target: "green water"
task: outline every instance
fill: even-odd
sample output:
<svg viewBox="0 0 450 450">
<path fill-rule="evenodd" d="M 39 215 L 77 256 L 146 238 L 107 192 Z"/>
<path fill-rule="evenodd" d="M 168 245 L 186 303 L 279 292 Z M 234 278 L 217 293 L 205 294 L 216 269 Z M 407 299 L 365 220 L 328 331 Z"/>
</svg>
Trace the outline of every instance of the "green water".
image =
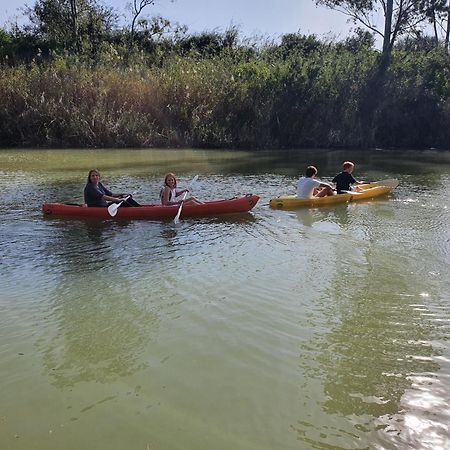
<svg viewBox="0 0 450 450">
<path fill-rule="evenodd" d="M 1 268 L 0 275 L 0 444 L 1 450 L 95 450 L 364 449 L 427 449 L 450 448 L 450 295 L 450 152 L 358 152 L 354 151 L 267 153 L 173 150 L 31 151 L 2 151 L 0 157 L 2 203 L 0 221 Z M 252 213 L 234 217 L 183 220 L 178 224 L 140 220 L 126 222 L 43 218 L 40 208 L 44 200 L 79 202 L 89 168 L 100 168 L 104 184 L 116 191 L 137 190 L 136 200 L 155 203 L 165 172 L 176 171 L 181 188 L 196 174 L 200 175 L 193 195 L 204 200 L 253 193 L 262 197 Z M 325 180 L 333 176 L 346 158 L 356 162 L 355 177 L 366 180 L 398 178 L 401 184 L 392 196 L 367 202 L 287 212 L 268 208 L 270 197 L 294 192 L 296 179 L 306 164 L 314 163 Z"/>
</svg>

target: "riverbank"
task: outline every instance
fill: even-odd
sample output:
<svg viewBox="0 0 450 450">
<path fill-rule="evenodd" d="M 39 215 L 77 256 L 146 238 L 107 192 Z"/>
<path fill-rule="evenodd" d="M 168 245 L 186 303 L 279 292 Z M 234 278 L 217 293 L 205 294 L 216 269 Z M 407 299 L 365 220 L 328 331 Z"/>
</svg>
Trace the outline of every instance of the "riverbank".
<svg viewBox="0 0 450 450">
<path fill-rule="evenodd" d="M 367 89 L 379 56 L 378 52 L 363 42 L 358 44 L 311 42 L 307 45 L 299 37 L 297 42 L 266 46 L 257 50 L 243 47 L 226 49 L 218 54 L 191 52 L 185 54 L 169 53 L 155 62 L 144 57 L 125 62 L 118 54 L 105 52 L 94 64 L 67 56 L 19 63 L 12 67 L 4 64 L 0 69 L 0 147 L 88 148 L 169 147 L 259 149 L 305 147 L 311 148 L 364 147 L 368 141 L 364 131 L 366 117 L 363 106 L 368 94 Z M 401 148 L 450 148 L 450 129 L 444 125 L 450 122 L 450 59 L 442 49 L 428 50 L 395 49 L 384 87 L 384 91 L 373 117 L 371 146 Z"/>
</svg>

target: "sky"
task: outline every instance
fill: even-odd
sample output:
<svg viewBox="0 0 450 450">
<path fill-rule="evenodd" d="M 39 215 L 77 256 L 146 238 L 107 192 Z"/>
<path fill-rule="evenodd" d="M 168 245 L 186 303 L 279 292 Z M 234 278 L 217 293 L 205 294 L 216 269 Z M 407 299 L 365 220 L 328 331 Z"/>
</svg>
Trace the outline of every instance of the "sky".
<svg viewBox="0 0 450 450">
<path fill-rule="evenodd" d="M 187 25 L 189 33 L 197 33 L 214 30 L 223 31 L 233 25 L 239 27 L 242 37 L 264 36 L 274 38 L 287 33 L 315 34 L 320 37 L 329 38 L 344 39 L 354 26 L 347 22 L 347 17 L 340 13 L 329 9 L 323 6 L 318 7 L 313 0 L 166 0 L 156 0 L 156 4 L 145 9 L 147 16 L 160 15 L 182 25 Z M 0 25 L 4 25 L 9 20 L 23 15 L 17 10 L 27 4 L 32 7 L 34 0 L 1 0 L 0 11 Z M 118 13 L 125 15 L 127 0 L 103 0 L 104 4 L 114 7 Z"/>
</svg>

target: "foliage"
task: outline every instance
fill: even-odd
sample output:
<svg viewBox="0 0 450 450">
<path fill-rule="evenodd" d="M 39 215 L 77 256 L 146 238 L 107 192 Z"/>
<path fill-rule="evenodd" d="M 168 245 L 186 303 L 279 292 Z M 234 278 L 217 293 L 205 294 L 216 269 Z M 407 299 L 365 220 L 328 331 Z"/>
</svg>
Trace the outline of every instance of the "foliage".
<svg viewBox="0 0 450 450">
<path fill-rule="evenodd" d="M 3 146 L 90 147 L 171 147 L 175 146 L 257 148 L 360 146 L 362 141 L 364 113 L 361 100 L 369 95 L 379 97 L 379 92 L 367 90 L 380 56 L 369 33 L 361 31 L 341 42 L 323 42 L 316 37 L 293 34 L 283 36 L 279 43 L 269 42 L 258 46 L 241 41 L 236 30 L 187 36 L 167 36 L 141 41 L 137 33 L 134 48 L 130 52 L 126 34 L 112 32 L 96 46 L 95 59 L 90 48 L 74 52 L 44 47 L 45 42 L 33 34 L 33 40 L 22 31 L 11 32 L 2 30 L 0 34 L 0 56 L 3 60 L 0 81 L 0 141 Z M 393 49 L 391 65 L 386 76 L 385 95 L 379 98 L 373 121 L 374 146 L 449 147 L 450 133 L 446 124 L 450 119 L 450 61 L 444 49 L 402 44 Z M 24 57 L 24 42 L 37 51 L 30 57 Z"/>
<path fill-rule="evenodd" d="M 324 5 L 341 12 L 348 16 L 356 24 L 361 25 L 370 31 L 382 37 L 383 41 L 383 56 L 381 64 L 388 66 L 392 49 L 398 37 L 402 36 L 409 33 L 415 29 L 416 25 L 421 23 L 424 19 L 422 11 L 418 8 L 418 4 L 417 0 L 316 0 L 317 4 Z M 380 26 L 378 16 L 379 11 L 383 16 L 384 20 L 382 26 Z"/>
<path fill-rule="evenodd" d="M 443 40 L 448 44 L 449 36 L 449 19 L 450 7 L 449 0 L 417 0 L 416 5 L 416 13 L 422 15 L 426 22 L 433 24 L 435 43 L 439 43 L 441 34 L 445 36 Z"/>
<path fill-rule="evenodd" d="M 95 0 L 37 0 L 33 7 L 27 9 L 27 14 L 30 20 L 30 25 L 25 25 L 24 30 L 27 35 L 37 37 L 46 42 L 51 49 L 58 51 L 64 50 L 78 52 L 83 48 L 88 51 L 95 50 L 113 29 L 117 21 L 117 17 L 112 8 L 103 5 Z"/>
</svg>

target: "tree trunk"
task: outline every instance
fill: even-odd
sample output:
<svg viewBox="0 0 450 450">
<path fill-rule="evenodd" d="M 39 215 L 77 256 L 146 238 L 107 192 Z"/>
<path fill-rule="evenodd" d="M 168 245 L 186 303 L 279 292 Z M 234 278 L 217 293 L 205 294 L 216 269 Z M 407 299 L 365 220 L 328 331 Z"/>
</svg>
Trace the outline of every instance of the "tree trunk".
<svg viewBox="0 0 450 450">
<path fill-rule="evenodd" d="M 439 38 L 438 34 L 436 16 L 436 12 L 435 1 L 433 0 L 432 3 L 432 20 L 434 32 L 435 40 L 436 47 L 439 43 Z"/>
<path fill-rule="evenodd" d="M 393 7 L 393 0 L 386 0 L 386 7 L 385 22 L 383 39 L 382 58 L 382 64 L 386 64 L 386 68 L 389 65 L 392 47 L 392 43 L 391 39 L 392 35 L 392 29 Z"/>
<path fill-rule="evenodd" d="M 133 18 L 131 26 L 130 34 L 129 47 L 130 51 L 132 48 L 134 43 L 135 25 L 136 20 L 139 14 L 140 13 L 136 13 Z"/>
<path fill-rule="evenodd" d="M 386 74 L 390 64 L 393 44 L 393 33 L 392 29 L 393 9 L 393 0 L 387 0 L 386 4 L 386 8 L 383 43 L 382 53 L 378 62 L 369 78 L 360 102 L 359 107 L 361 134 L 361 147 L 372 147 L 375 143 L 375 124 L 376 112 L 383 100 L 384 96 L 384 87 L 386 78 Z"/>
<path fill-rule="evenodd" d="M 73 42 L 72 43 L 73 47 L 77 52 L 79 49 L 78 28 L 78 16 L 76 0 L 70 0 L 71 16 L 72 38 Z"/>
<path fill-rule="evenodd" d="M 445 39 L 445 46 L 447 50 L 448 53 L 449 49 L 449 45 L 450 29 L 450 4 L 449 4 L 447 12 L 447 23 Z"/>
</svg>

